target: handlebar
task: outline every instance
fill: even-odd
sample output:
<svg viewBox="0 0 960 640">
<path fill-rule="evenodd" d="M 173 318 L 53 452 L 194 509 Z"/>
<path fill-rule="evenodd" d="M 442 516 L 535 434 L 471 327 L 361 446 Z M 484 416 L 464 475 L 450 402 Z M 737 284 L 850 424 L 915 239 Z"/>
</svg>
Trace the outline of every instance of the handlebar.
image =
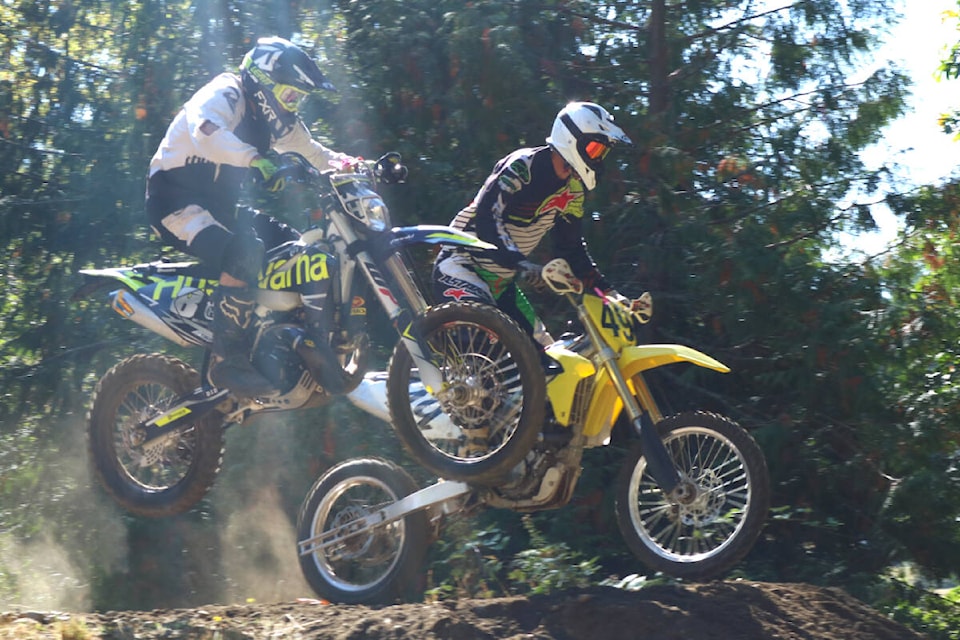
<svg viewBox="0 0 960 640">
<path fill-rule="evenodd" d="M 306 161 L 300 154 L 286 153 L 280 156 L 280 164 L 277 170 L 271 178 L 271 181 L 278 181 L 282 180 L 290 182 L 303 183 L 308 182 L 318 177 L 320 172 Z M 294 155 L 297 159 L 292 159 Z"/>
<path fill-rule="evenodd" d="M 303 155 L 295 152 L 285 152 L 279 156 L 278 169 L 271 178 L 271 183 L 283 180 L 298 183 L 312 183 L 319 179 L 321 175 L 339 173 L 334 169 L 321 171 L 311 165 Z M 385 184 L 395 184 L 404 183 L 408 174 L 408 169 L 401 161 L 401 155 L 396 152 L 388 152 L 382 156 L 374 163 L 361 162 L 355 167 L 354 172 L 371 177 L 377 182 Z"/>
<path fill-rule="evenodd" d="M 541 276 L 551 290 L 560 295 L 580 295 L 584 293 L 584 286 L 582 281 L 575 276 L 568 262 L 561 258 L 555 258 L 542 267 Z M 598 291 L 596 292 L 606 302 L 617 302 L 624 305 L 643 325 L 650 321 L 653 311 L 653 303 L 651 294 L 647 291 L 638 298 L 632 300 L 617 294 L 612 298 Z"/>
</svg>

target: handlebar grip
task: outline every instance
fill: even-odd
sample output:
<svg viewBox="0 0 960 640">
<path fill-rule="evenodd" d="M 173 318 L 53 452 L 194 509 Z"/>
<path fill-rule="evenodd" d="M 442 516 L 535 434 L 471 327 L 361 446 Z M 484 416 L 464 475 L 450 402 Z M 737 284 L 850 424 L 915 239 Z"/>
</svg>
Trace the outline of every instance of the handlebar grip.
<svg viewBox="0 0 960 640">
<path fill-rule="evenodd" d="M 374 167 L 374 173 L 379 181 L 388 184 L 396 184 L 405 182 L 408 175 L 408 168 L 401 163 L 402 159 L 401 155 L 397 152 L 388 152 L 379 158 Z"/>
</svg>

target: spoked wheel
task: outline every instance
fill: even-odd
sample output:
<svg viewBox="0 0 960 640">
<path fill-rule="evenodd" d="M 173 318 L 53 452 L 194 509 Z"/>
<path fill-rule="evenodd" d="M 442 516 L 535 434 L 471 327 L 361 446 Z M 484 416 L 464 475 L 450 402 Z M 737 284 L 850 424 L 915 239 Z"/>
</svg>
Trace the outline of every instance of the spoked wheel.
<svg viewBox="0 0 960 640">
<path fill-rule="evenodd" d="M 427 515 L 422 511 L 412 513 L 396 521 L 364 530 L 361 521 L 379 509 L 416 491 L 417 485 L 403 469 L 385 460 L 366 458 L 349 460 L 330 469 L 313 485 L 299 513 L 297 526 L 301 569 L 307 581 L 317 594 L 331 601 L 352 604 L 389 604 L 415 594 L 416 580 L 429 543 Z"/>
<path fill-rule="evenodd" d="M 534 342 L 514 321 L 493 306 L 474 303 L 448 303 L 428 310 L 417 322 L 417 327 L 440 362 L 444 387 L 433 396 L 427 395 L 412 359 L 402 342 L 396 346 L 389 368 L 387 384 L 388 402 L 392 424 L 400 440 L 416 461 L 440 477 L 477 484 L 494 484 L 502 480 L 527 454 L 536 442 L 544 419 L 546 398 L 545 381 Z"/>
<path fill-rule="evenodd" d="M 666 418 L 657 425 L 658 431 L 680 474 L 682 482 L 688 485 L 688 494 L 680 504 L 669 501 L 647 471 L 645 459 L 637 447 L 626 459 L 619 474 L 616 489 L 616 513 L 621 533 L 632 552 L 650 568 L 678 578 L 709 579 L 722 574 L 742 559 L 752 547 L 766 519 L 770 500 L 769 475 L 762 452 L 751 436 L 737 424 L 722 416 L 701 412 L 679 414 Z"/>
<path fill-rule="evenodd" d="M 145 447 L 142 443 L 147 435 L 139 425 L 173 406 L 180 397 L 200 386 L 199 374 L 181 360 L 157 354 L 140 354 L 123 360 L 104 374 L 94 391 L 88 416 L 88 443 L 90 458 L 100 483 L 114 500 L 131 513 L 151 517 L 164 517 L 187 511 L 203 498 L 214 482 L 222 463 L 224 439 L 220 413 L 214 412 L 164 441 Z"/>
</svg>

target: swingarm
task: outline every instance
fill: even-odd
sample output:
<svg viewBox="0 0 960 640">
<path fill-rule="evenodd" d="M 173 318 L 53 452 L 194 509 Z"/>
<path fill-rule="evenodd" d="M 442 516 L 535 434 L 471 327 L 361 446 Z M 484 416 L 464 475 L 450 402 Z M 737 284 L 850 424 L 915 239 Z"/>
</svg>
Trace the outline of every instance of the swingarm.
<svg viewBox="0 0 960 640">
<path fill-rule="evenodd" d="M 442 513 L 451 513 L 457 510 L 460 501 L 474 491 L 467 483 L 441 480 L 434 484 L 419 490 L 401 499 L 338 527 L 326 531 L 319 535 L 298 542 L 298 551 L 301 556 L 306 556 L 323 551 L 349 538 L 369 532 L 375 529 L 399 520 L 412 513 L 427 509 L 434 510 L 438 509 Z"/>
</svg>

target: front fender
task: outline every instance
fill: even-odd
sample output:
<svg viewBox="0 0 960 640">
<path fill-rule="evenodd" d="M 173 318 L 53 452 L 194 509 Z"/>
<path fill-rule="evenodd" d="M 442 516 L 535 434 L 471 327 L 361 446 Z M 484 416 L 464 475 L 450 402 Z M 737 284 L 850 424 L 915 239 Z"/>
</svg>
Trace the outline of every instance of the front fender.
<svg viewBox="0 0 960 640">
<path fill-rule="evenodd" d="M 723 373 L 731 371 L 727 366 L 707 355 L 692 348 L 676 344 L 647 344 L 624 348 L 618 360 L 619 369 L 626 380 L 631 392 L 635 392 L 631 378 L 639 373 L 665 365 L 686 362 Z M 609 432 L 623 408 L 623 404 L 606 370 L 601 370 L 598 374 L 584 427 L 584 435 L 590 437 Z"/>
<path fill-rule="evenodd" d="M 687 362 L 723 373 L 727 373 L 731 370 L 724 364 L 705 354 L 687 346 L 676 344 L 648 344 L 624 348 L 619 359 L 619 367 L 627 379 L 638 372 L 677 362 Z"/>
<path fill-rule="evenodd" d="M 497 250 L 496 245 L 483 241 L 471 234 L 444 225 L 415 225 L 417 226 L 397 227 L 392 230 L 391 246 L 395 249 L 417 244 L 433 244 L 462 246 L 469 249 L 484 250 Z"/>
</svg>

